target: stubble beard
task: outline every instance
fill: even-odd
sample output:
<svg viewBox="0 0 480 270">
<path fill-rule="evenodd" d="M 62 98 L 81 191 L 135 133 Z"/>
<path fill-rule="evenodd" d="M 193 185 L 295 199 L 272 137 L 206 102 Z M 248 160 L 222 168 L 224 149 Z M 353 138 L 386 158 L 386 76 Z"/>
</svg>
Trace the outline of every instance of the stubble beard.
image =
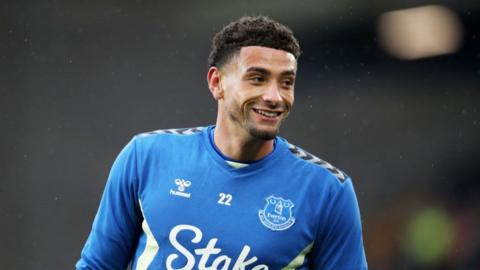
<svg viewBox="0 0 480 270">
<path fill-rule="evenodd" d="M 239 119 L 239 117 L 234 113 L 230 111 L 228 114 L 231 120 L 240 124 L 240 126 L 250 134 L 254 138 L 267 141 L 274 139 L 278 135 L 280 127 L 283 122 L 290 111 L 288 106 L 284 113 L 286 114 L 280 121 L 276 128 L 273 130 L 265 130 L 257 127 L 254 122 L 249 115 L 252 107 L 247 105 L 243 106 L 243 107 L 243 119 Z M 236 111 L 241 111 L 240 109 Z"/>
<path fill-rule="evenodd" d="M 247 117 L 246 119 L 245 117 L 243 126 L 252 137 L 263 140 L 271 140 L 275 138 L 278 134 L 280 125 L 272 131 L 270 130 L 264 130 L 257 128 Z"/>
</svg>

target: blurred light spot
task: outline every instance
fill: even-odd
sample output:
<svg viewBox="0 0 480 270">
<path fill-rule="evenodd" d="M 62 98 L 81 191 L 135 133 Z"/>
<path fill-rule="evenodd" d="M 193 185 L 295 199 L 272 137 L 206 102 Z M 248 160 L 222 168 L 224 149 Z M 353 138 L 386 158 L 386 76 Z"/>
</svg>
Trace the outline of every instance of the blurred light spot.
<svg viewBox="0 0 480 270">
<path fill-rule="evenodd" d="M 434 208 L 430 208 L 419 211 L 410 221 L 407 227 L 406 236 L 406 244 L 405 246 L 407 254 L 418 263 L 425 264 L 431 264 L 441 260 L 443 256 L 447 255 L 453 243 L 453 223 L 448 214 L 440 209 Z"/>
<path fill-rule="evenodd" d="M 410 60 L 452 53 L 458 49 L 461 43 L 463 33 L 462 26 L 458 17 L 452 10 L 442 6 L 434 5 L 427 6 L 388 12 L 381 15 L 378 22 L 378 33 L 380 46 L 385 49 L 388 53 L 397 58 Z"/>
</svg>

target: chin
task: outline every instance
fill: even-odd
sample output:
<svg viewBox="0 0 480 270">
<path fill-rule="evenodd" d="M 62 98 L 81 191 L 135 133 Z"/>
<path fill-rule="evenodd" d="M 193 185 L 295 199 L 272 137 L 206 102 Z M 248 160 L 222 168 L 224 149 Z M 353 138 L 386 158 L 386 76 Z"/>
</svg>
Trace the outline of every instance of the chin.
<svg viewBox="0 0 480 270">
<path fill-rule="evenodd" d="M 278 128 L 272 129 L 263 129 L 252 127 L 248 128 L 248 131 L 252 137 L 259 139 L 266 140 L 271 140 L 275 138 L 279 132 L 279 130 Z"/>
</svg>

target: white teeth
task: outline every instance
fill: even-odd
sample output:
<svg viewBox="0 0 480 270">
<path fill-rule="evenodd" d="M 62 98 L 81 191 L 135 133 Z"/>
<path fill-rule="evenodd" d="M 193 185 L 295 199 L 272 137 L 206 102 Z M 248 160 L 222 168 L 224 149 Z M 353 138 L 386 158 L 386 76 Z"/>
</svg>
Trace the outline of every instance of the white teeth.
<svg viewBox="0 0 480 270">
<path fill-rule="evenodd" d="M 279 114 L 278 113 L 274 112 L 269 112 L 261 110 L 254 110 L 257 112 L 262 115 L 269 117 L 275 117 Z"/>
</svg>

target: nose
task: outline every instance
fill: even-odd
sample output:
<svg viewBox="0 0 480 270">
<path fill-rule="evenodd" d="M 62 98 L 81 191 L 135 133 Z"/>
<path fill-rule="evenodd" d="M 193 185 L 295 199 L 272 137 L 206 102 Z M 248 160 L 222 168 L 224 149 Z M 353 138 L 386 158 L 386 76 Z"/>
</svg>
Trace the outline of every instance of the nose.
<svg viewBox="0 0 480 270">
<path fill-rule="evenodd" d="M 262 96 L 263 100 L 268 103 L 275 104 L 281 103 L 282 102 L 282 98 L 280 94 L 280 90 L 277 84 L 276 83 L 272 83 L 266 88 Z"/>
</svg>

